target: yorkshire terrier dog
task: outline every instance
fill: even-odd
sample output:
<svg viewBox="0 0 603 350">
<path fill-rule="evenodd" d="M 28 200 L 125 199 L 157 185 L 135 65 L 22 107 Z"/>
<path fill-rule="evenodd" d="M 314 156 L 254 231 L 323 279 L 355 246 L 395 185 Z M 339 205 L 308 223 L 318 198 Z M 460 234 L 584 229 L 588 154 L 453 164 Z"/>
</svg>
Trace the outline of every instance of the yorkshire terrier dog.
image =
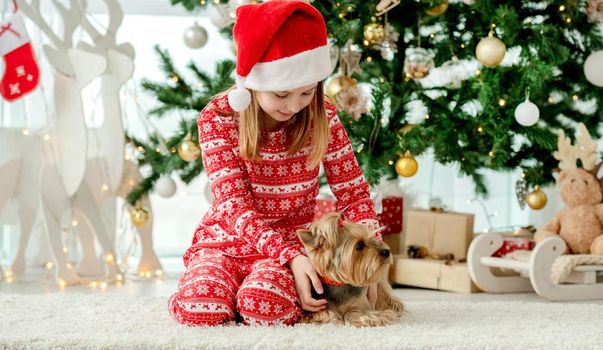
<svg viewBox="0 0 603 350">
<path fill-rule="evenodd" d="M 327 309 L 306 315 L 301 322 L 310 323 L 324 323 L 347 324 L 359 327 L 388 325 L 399 320 L 403 311 L 403 304 L 393 296 L 392 289 L 387 280 L 388 268 L 393 262 L 389 247 L 385 243 L 377 241 L 374 237 L 375 232 L 371 232 L 366 226 L 342 220 L 338 212 L 327 215 L 311 226 L 309 230 L 298 230 L 298 235 L 306 250 L 309 258 L 321 278 L 324 293 L 319 295 L 313 290 L 313 297 L 317 299 L 327 298 Z M 368 285 L 374 282 L 378 283 L 376 304 L 374 310 L 371 309 L 367 296 Z"/>
</svg>

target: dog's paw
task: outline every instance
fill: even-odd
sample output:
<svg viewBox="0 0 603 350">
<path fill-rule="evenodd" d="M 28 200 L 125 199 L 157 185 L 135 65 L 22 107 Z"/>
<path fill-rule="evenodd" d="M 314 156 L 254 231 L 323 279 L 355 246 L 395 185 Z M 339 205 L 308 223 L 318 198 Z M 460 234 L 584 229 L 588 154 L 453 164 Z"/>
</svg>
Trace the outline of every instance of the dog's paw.
<svg viewBox="0 0 603 350">
<path fill-rule="evenodd" d="M 326 324 L 332 324 L 343 325 L 344 323 L 339 314 L 331 310 L 327 309 L 328 310 L 324 310 L 309 314 L 302 319 L 302 323 Z"/>
<path fill-rule="evenodd" d="M 395 312 L 390 310 L 385 311 L 356 312 L 346 313 L 345 321 L 349 324 L 358 327 L 373 327 L 384 326 L 393 323 L 399 319 Z"/>
</svg>

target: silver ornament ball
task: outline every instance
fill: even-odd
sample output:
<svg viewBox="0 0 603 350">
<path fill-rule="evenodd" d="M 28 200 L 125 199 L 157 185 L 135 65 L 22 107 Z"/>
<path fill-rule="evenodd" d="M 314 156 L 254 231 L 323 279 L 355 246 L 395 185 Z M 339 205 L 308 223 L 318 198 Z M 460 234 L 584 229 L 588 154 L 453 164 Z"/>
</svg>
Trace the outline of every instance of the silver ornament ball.
<svg viewBox="0 0 603 350">
<path fill-rule="evenodd" d="M 160 196 L 164 198 L 168 198 L 174 195 L 176 191 L 177 187 L 175 182 L 170 176 L 166 175 L 162 176 L 161 176 L 157 182 L 155 187 L 156 191 Z"/>
<path fill-rule="evenodd" d="M 197 22 L 184 31 L 183 36 L 183 40 L 187 47 L 194 49 L 202 48 L 207 42 L 208 38 L 208 34 L 206 30 L 201 26 Z"/>
<path fill-rule="evenodd" d="M 210 6 L 209 10 L 209 16 L 211 23 L 217 27 L 217 28 L 221 29 L 229 25 L 231 20 L 228 14 L 228 5 L 213 5 L 215 6 Z"/>
</svg>

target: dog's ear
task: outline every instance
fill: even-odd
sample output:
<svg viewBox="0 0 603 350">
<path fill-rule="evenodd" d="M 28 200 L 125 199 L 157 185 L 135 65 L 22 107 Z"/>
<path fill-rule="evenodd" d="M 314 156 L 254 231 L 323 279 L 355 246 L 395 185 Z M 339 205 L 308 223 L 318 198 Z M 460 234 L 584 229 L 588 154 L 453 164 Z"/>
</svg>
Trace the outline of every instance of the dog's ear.
<svg viewBox="0 0 603 350">
<path fill-rule="evenodd" d="M 298 231 L 297 229 L 297 234 L 300 240 L 304 246 L 308 250 L 314 249 L 320 247 L 322 244 L 320 237 L 319 238 L 316 234 L 315 236 L 312 231 L 303 229 L 299 229 Z"/>
<path fill-rule="evenodd" d="M 316 229 L 320 231 L 325 237 L 332 237 L 338 232 L 338 228 L 343 224 L 341 216 L 338 212 L 334 212 L 326 215 L 320 220 L 315 224 Z"/>
</svg>

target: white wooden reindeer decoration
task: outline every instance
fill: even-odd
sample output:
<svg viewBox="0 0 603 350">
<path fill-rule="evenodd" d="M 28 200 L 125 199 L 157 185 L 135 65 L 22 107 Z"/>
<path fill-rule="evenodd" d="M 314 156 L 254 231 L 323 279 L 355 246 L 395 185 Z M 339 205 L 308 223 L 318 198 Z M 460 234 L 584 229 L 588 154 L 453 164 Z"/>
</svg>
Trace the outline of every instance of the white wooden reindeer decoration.
<svg viewBox="0 0 603 350">
<path fill-rule="evenodd" d="M 106 59 L 102 56 L 73 47 L 72 36 L 80 21 L 82 15 L 80 6 L 73 0 L 68 10 L 56 0 L 52 0 L 60 14 L 63 25 L 63 37 L 61 38 L 55 33 L 40 10 L 40 0 L 33 0 L 31 5 L 25 0 L 17 0 L 20 10 L 38 26 L 51 42 L 53 46 L 44 44 L 43 49 L 45 56 L 55 70 L 54 75 L 54 104 L 57 117 L 55 123 L 56 140 L 58 148 L 58 165 L 61 175 L 61 180 L 66 192 L 70 197 L 74 195 L 83 179 L 86 162 L 86 138 L 84 114 L 81 96 L 81 90 L 106 70 Z"/>
<path fill-rule="evenodd" d="M 63 20 L 63 37 L 61 38 L 54 32 L 41 13 L 39 0 L 32 1 L 31 5 L 24 0 L 17 0 L 20 8 L 41 30 L 50 40 L 53 46 L 44 45 L 43 49 L 46 57 L 55 70 L 53 96 L 56 117 L 47 142 L 39 135 L 32 135 L 27 141 L 10 130 L 3 130 L 5 142 L 18 146 L 15 155 L 7 157 L 7 161 L 1 162 L 3 167 L 8 167 L 20 170 L 11 172 L 8 182 L 13 190 L 0 199 L 0 207 L 9 197 L 18 197 L 21 234 L 18 250 L 11 271 L 18 273 L 25 269 L 25 248 L 37 215 L 41 216 L 48 236 L 52 254 L 56 264 L 56 280 L 63 285 L 77 283 L 79 279 L 77 275 L 70 267 L 63 246 L 61 234 L 61 220 L 66 208 L 71 208 L 75 193 L 79 187 L 83 178 L 86 162 L 86 132 L 81 95 L 81 90 L 91 81 L 102 74 L 106 68 L 106 60 L 102 56 L 73 48 L 72 36 L 78 24 L 81 10 L 73 0 L 69 9 L 54 0 L 54 4 Z"/>
<path fill-rule="evenodd" d="M 122 84 L 132 76 L 134 51 L 130 44 L 115 45 L 115 34 L 122 20 L 122 14 L 118 3 L 107 0 L 110 22 L 106 35 L 102 35 L 84 18 L 82 25 L 95 42 L 96 46 L 79 43 L 79 47 L 90 55 L 69 47 L 69 57 L 94 57 L 97 69 L 93 72 L 101 71 L 98 57 L 104 56 L 108 65 L 103 75 L 101 88 L 104 107 L 104 121 L 98 129 L 88 129 L 88 140 L 96 139 L 102 147 L 93 148 L 97 143 L 88 142 L 88 159 L 85 165 L 85 178 L 71 197 L 66 187 L 60 186 L 64 170 L 56 165 L 56 158 L 51 148 L 46 147 L 46 152 L 30 152 L 31 145 L 35 151 L 43 150 L 44 143 L 35 136 L 36 142 L 22 142 L 22 135 L 5 130 L 1 132 L 11 135 L 3 138 L 7 150 L 14 145 L 20 145 L 21 149 L 15 150 L 13 159 L 0 159 L 0 165 L 7 184 L 21 185 L 18 198 L 20 204 L 21 234 L 18 251 L 11 270 L 17 274 L 25 269 L 24 253 L 34 220 L 35 214 L 38 210 L 42 213 L 57 266 L 57 282 L 65 285 L 77 283 L 80 276 L 98 276 L 104 273 L 103 264 L 97 258 L 94 245 L 95 235 L 101 245 L 110 276 L 119 276 L 120 272 L 114 261 L 114 235 L 116 224 L 116 196 L 125 197 L 131 188 L 131 183 L 137 182 L 142 178 L 137 168 L 131 162 L 126 162 L 127 172 L 123 174 L 123 128 L 121 118 L 119 91 Z M 62 251 L 60 219 L 72 211 L 80 223 L 79 234 L 83 255 L 77 269 L 78 274 L 71 270 Z M 141 275 L 154 275 L 163 270 L 152 248 L 152 221 L 139 231 L 142 244 L 142 255 L 138 270 Z M 39 10 L 39 1 L 34 1 L 30 7 L 23 3 L 24 11 L 43 23 Z M 70 11 L 55 2 L 62 16 L 77 13 L 83 14 L 84 10 L 72 0 Z M 50 53 L 56 69 L 67 67 L 64 61 L 57 58 L 58 51 L 45 50 Z M 77 100 L 81 106 L 75 110 L 81 112 L 78 127 L 85 128 L 80 96 L 77 90 Z M 39 157 L 29 157 L 23 169 L 18 155 L 39 153 Z M 0 208 L 14 193 L 4 193 L 0 190 Z M 76 25 L 66 23 L 64 36 L 68 36 L 68 30 L 72 33 Z M 58 72 L 55 76 L 61 83 L 70 79 Z M 78 85 L 78 69 L 74 69 L 75 77 L 69 86 Z M 26 179 L 18 178 L 19 169 L 30 176 Z M 42 25 L 43 31 L 52 37 L 49 25 Z M 57 105 L 57 120 L 63 117 L 61 106 Z M 55 104 L 59 98 L 55 79 Z M 145 198 L 141 204 L 150 208 L 149 200 Z M 82 77 L 81 81 L 90 81 L 94 76 Z M 71 148 L 87 149 L 75 143 Z M 58 129 L 52 135 L 60 135 L 62 130 Z M 79 61 L 73 61 L 72 66 L 78 67 Z M 64 39 L 64 43 L 71 43 L 70 39 Z M 57 128 L 62 124 L 54 123 Z M 59 153 L 63 150 L 58 145 Z"/>
<path fill-rule="evenodd" d="M 82 19 L 82 27 L 93 40 L 94 46 L 81 42 L 77 46 L 87 51 L 96 53 L 106 56 L 108 67 L 101 80 L 101 95 L 103 103 L 104 118 L 100 127 L 90 130 L 89 140 L 96 139 L 101 146 L 98 150 L 94 148 L 94 143 L 90 141 L 90 151 L 85 180 L 95 198 L 95 203 L 80 203 L 87 207 L 96 207 L 95 211 L 99 213 L 104 212 L 109 221 L 106 230 L 113 238 L 116 225 L 116 197 L 120 197 L 124 200 L 134 184 L 140 181 L 142 177 L 137 167 L 129 161 L 124 161 L 124 146 L 125 142 L 119 92 L 124 83 L 131 78 L 134 68 L 133 61 L 135 53 L 133 47 L 128 43 L 116 44 L 117 31 L 123 21 L 123 13 L 116 0 L 105 0 L 109 15 L 109 20 L 106 32 L 101 34 L 84 15 Z M 163 271 L 152 245 L 152 220 L 143 227 L 138 229 L 142 246 L 142 253 L 137 272 L 142 275 L 150 274 L 155 275 L 157 271 Z M 145 197 L 140 204 L 150 209 L 150 201 Z M 104 191 L 97 190 L 103 186 L 108 186 Z M 97 237 L 100 232 L 100 226 L 97 230 Z"/>
</svg>

